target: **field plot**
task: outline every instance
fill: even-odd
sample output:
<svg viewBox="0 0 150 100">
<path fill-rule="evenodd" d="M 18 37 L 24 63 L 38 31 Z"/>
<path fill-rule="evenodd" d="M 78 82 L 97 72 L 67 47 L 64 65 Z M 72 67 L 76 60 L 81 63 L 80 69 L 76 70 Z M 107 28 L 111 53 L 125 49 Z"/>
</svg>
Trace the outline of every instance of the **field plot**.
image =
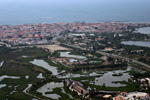
<svg viewBox="0 0 150 100">
<path fill-rule="evenodd" d="M 50 50 L 50 52 L 53 52 L 59 50 L 73 50 L 68 48 L 67 48 L 57 45 L 39 45 L 36 47 L 45 48 L 46 48 Z"/>
</svg>

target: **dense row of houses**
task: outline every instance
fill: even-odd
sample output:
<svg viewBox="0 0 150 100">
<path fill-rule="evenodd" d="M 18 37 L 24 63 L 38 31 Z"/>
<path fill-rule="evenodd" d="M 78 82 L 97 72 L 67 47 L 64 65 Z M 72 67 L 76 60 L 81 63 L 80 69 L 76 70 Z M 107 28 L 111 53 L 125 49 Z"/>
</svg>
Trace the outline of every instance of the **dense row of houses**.
<svg viewBox="0 0 150 100">
<path fill-rule="evenodd" d="M 150 100 L 150 97 L 148 93 L 140 92 L 134 92 L 126 93 L 128 92 L 123 92 L 121 93 L 117 96 L 112 99 L 115 100 Z"/>
<path fill-rule="evenodd" d="M 42 24 L 38 24 L 14 25 L 15 26 L 7 25 L 1 25 L 0 28 L 0 40 L 2 41 L 6 41 L 10 43 L 17 44 L 35 44 L 39 41 L 43 43 L 47 42 L 47 37 L 53 37 L 57 36 L 57 34 L 65 32 L 63 31 L 76 32 L 94 32 L 107 33 L 114 32 L 116 33 L 121 32 L 128 29 L 130 27 L 137 27 L 150 26 L 148 23 L 126 23 L 116 22 L 98 23 L 83 23 L 77 22 L 75 23 L 58 23 L 46 24 L 48 23 Z M 101 38 L 98 38 L 98 40 L 101 40 Z"/>
</svg>

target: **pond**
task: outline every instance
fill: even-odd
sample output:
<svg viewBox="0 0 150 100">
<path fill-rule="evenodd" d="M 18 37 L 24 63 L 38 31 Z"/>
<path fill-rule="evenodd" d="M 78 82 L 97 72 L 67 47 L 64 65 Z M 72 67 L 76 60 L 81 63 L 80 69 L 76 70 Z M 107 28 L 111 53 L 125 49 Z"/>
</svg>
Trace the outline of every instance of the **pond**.
<svg viewBox="0 0 150 100">
<path fill-rule="evenodd" d="M 86 57 L 84 56 L 75 55 L 69 54 L 71 52 L 60 52 L 60 57 L 66 57 L 73 58 L 82 59 L 86 59 Z"/>
<path fill-rule="evenodd" d="M 96 77 L 94 81 L 92 82 L 90 82 L 90 84 L 94 84 L 100 86 L 104 85 L 104 83 L 106 87 L 116 87 L 127 86 L 124 84 L 116 83 L 118 84 L 112 82 L 123 81 L 128 81 L 129 78 L 131 78 L 129 74 L 130 73 L 125 73 L 125 72 L 130 70 L 130 68 L 126 69 L 128 70 L 122 70 L 110 71 L 99 77 Z M 118 74 L 121 73 L 123 74 L 120 76 L 113 76 L 113 74 Z"/>
<path fill-rule="evenodd" d="M 29 76 L 27 75 L 24 77 L 27 79 L 29 79 Z"/>
<path fill-rule="evenodd" d="M 44 96 L 54 99 L 57 99 L 58 100 L 61 96 L 57 94 L 47 94 L 45 95 Z"/>
<path fill-rule="evenodd" d="M 60 88 L 62 89 L 62 93 L 67 94 L 70 98 L 74 99 L 73 96 L 65 92 L 64 88 Z"/>
<path fill-rule="evenodd" d="M 121 43 L 125 45 L 132 45 L 145 47 L 150 47 L 150 42 L 140 41 L 122 41 Z"/>
<path fill-rule="evenodd" d="M 105 86 L 110 87 L 117 87 L 126 86 L 126 84 L 114 83 L 113 82 L 123 81 L 127 81 L 128 83 L 128 79 L 131 78 L 128 72 L 127 74 L 127 71 L 131 70 L 131 67 L 129 67 L 125 70 L 120 70 L 110 71 L 106 71 L 103 73 L 100 71 L 94 71 L 89 73 L 87 72 L 83 74 L 77 74 L 69 73 L 63 76 L 59 75 L 58 74 L 57 78 L 75 78 L 82 77 L 87 77 L 94 76 L 95 76 L 95 77 L 94 81 L 90 81 L 90 85 L 91 84 L 94 84 L 99 86 L 103 86 L 101 85 L 105 84 Z M 115 74 L 119 75 L 121 72 L 121 75 L 119 76 L 112 76 Z M 86 80 L 87 79 L 85 78 L 85 80 L 82 80 L 83 81 L 88 81 L 90 80 Z"/>
<path fill-rule="evenodd" d="M 86 74 L 85 72 L 83 75 L 79 74 L 68 73 L 65 75 L 59 75 L 56 77 L 62 79 L 65 78 L 74 78 L 83 77 L 94 76 L 98 76 L 102 75 L 95 72 L 93 72 Z"/>
<path fill-rule="evenodd" d="M 25 93 L 27 93 L 27 90 L 31 88 L 32 86 L 32 84 L 28 84 L 28 86 L 22 91 Z"/>
<path fill-rule="evenodd" d="M 0 66 L 1 68 L 4 63 L 4 61 L 3 61 L 1 63 L 0 61 Z"/>
<path fill-rule="evenodd" d="M 43 73 L 40 73 L 37 77 L 37 78 L 41 79 L 45 78 L 43 76 Z"/>
<path fill-rule="evenodd" d="M 6 85 L 6 84 L 0 84 L 0 89 L 7 86 Z"/>
<path fill-rule="evenodd" d="M 135 29 L 137 30 L 134 32 L 138 33 L 149 34 L 150 34 L 150 27 L 144 27 L 142 28 Z"/>
<path fill-rule="evenodd" d="M 52 66 L 48 64 L 48 63 L 43 60 L 33 59 L 35 60 L 29 62 L 35 65 L 40 66 L 48 70 L 49 71 L 51 71 L 53 75 L 57 75 L 58 73 L 57 67 Z"/>
<path fill-rule="evenodd" d="M 1 81 L 6 78 L 15 79 L 20 79 L 20 77 L 12 76 L 2 75 L 4 76 L 0 76 L 0 81 Z"/>
<path fill-rule="evenodd" d="M 83 77 L 88 75 L 75 74 L 71 73 L 66 73 L 68 74 L 61 76 L 63 75 L 59 75 L 56 77 L 61 79 L 62 78 L 74 78 L 77 77 L 75 78 L 79 77 Z"/>
<path fill-rule="evenodd" d="M 52 82 L 48 83 L 38 89 L 37 92 L 42 93 L 42 95 L 53 99 L 58 99 L 60 96 L 56 94 L 46 94 L 46 92 L 51 92 L 54 90 L 52 89 L 59 88 L 65 87 L 64 86 L 63 82 L 57 83 L 59 82 Z"/>
<path fill-rule="evenodd" d="M 20 85 L 16 85 L 18 86 L 14 86 L 14 90 L 13 91 L 9 93 L 10 94 L 6 96 L 8 96 L 18 91 L 15 91 L 18 89 L 16 88 Z"/>
</svg>

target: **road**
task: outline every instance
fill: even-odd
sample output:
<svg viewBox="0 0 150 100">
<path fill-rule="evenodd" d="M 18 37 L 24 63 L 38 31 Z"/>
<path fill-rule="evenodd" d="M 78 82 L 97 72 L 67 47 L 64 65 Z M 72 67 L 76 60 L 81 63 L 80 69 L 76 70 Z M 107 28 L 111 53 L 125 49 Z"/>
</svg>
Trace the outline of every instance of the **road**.
<svg viewBox="0 0 150 100">
<path fill-rule="evenodd" d="M 128 61 L 128 60 L 132 60 L 132 62 L 139 64 L 145 67 L 150 69 L 150 65 L 144 63 L 130 58 L 117 55 L 103 52 L 101 51 L 95 51 L 98 53 L 103 55 L 107 55 L 107 56 L 120 58 L 125 59 Z M 83 50 L 87 50 L 84 48 L 82 48 L 78 46 L 66 44 L 62 43 L 65 45 L 76 48 Z"/>
<path fill-rule="evenodd" d="M 12 46 L 8 44 L 3 42 L 0 42 L 0 44 L 5 45 L 6 47 L 10 47 Z"/>
<path fill-rule="evenodd" d="M 121 56 L 113 54 L 102 52 L 98 51 L 96 52 L 103 55 L 107 55 L 107 56 L 120 58 L 128 60 L 132 60 L 132 62 L 142 65 L 148 68 L 150 68 L 150 65 L 144 63 L 133 59 Z"/>
<path fill-rule="evenodd" d="M 82 48 L 78 46 L 66 44 L 65 43 L 61 43 L 67 46 L 79 49 L 84 50 L 86 50 L 86 48 Z"/>
</svg>

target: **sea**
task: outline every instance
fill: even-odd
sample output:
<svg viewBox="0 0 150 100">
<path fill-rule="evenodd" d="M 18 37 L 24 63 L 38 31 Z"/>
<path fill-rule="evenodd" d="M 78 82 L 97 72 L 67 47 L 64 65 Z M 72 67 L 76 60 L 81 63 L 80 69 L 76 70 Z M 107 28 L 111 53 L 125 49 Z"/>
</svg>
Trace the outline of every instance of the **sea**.
<svg viewBox="0 0 150 100">
<path fill-rule="evenodd" d="M 92 23 L 105 22 L 111 22 L 115 21 L 120 22 L 147 23 L 150 23 L 150 0 L 0 0 L 0 25 L 14 25 L 38 23 L 59 23 L 63 22 L 70 23 L 78 21 L 81 22 L 88 22 Z"/>
</svg>

